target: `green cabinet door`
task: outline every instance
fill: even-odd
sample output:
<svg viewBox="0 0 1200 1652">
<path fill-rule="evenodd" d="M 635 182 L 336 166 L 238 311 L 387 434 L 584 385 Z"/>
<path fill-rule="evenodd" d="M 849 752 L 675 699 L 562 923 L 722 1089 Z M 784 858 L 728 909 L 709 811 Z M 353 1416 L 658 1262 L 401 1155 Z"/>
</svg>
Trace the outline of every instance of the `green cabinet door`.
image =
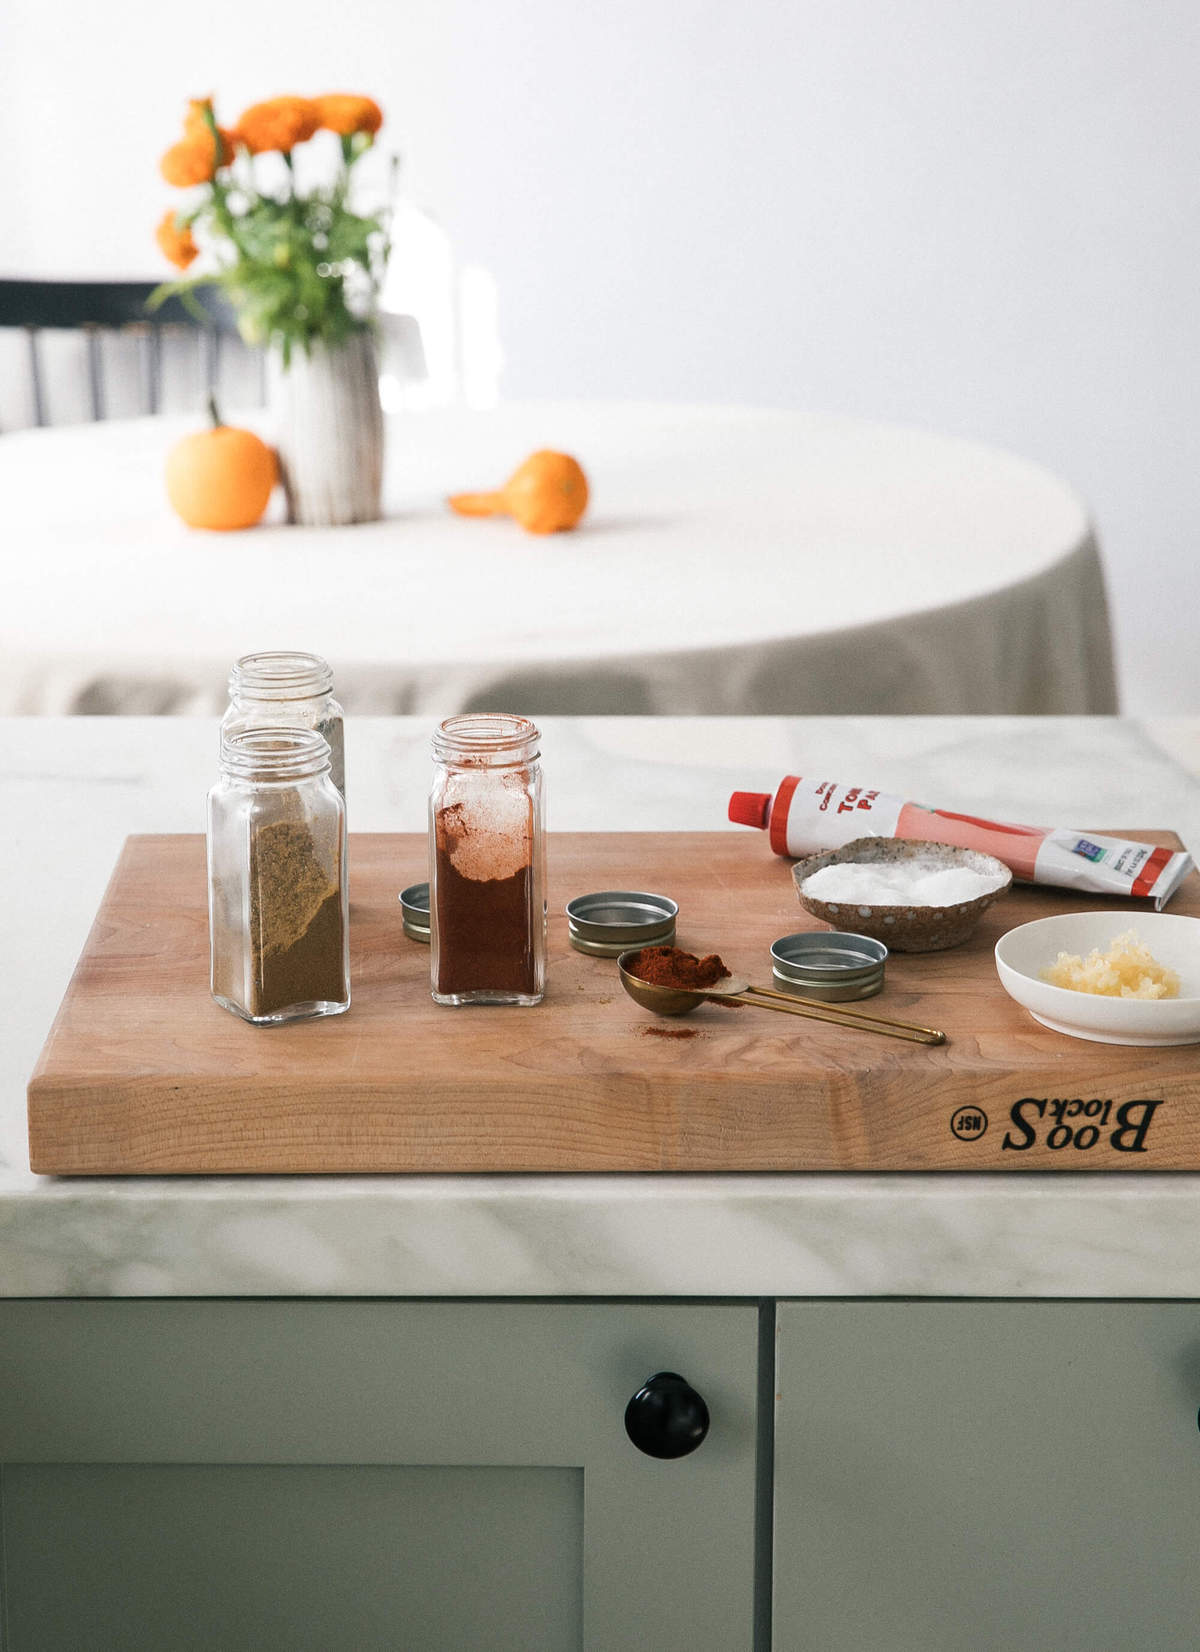
<svg viewBox="0 0 1200 1652">
<path fill-rule="evenodd" d="M 778 1314 L 774 1593 L 776 1652 L 1195 1652 L 1200 1642 L 1200 1305 L 1103 1303 L 828 1302 L 781 1303 Z"/>
<path fill-rule="evenodd" d="M 4 1652 L 372 1652 L 548 1652 L 585 1647 L 591 1652 L 736 1652 L 753 1647 L 757 1312 L 754 1306 L 365 1301 L 120 1301 L 0 1301 L 0 1478 Z M 623 1429 L 624 1406 L 649 1376 L 677 1370 L 704 1396 L 712 1419 L 708 1436 L 690 1456 L 664 1462 L 638 1452 Z"/>
</svg>

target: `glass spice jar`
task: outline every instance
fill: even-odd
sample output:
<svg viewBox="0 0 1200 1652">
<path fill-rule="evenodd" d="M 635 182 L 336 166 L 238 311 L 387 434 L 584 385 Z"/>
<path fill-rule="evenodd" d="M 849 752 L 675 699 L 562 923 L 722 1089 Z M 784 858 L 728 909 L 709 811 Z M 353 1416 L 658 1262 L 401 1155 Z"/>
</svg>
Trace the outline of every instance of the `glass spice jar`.
<svg viewBox="0 0 1200 1652">
<path fill-rule="evenodd" d="M 542 782 L 538 728 L 525 718 L 501 714 L 465 714 L 444 720 L 433 737 L 435 768 L 429 812 L 432 996 L 439 1004 L 458 1005 L 477 1003 L 535 1005 L 544 996 L 546 940 L 545 865 Z"/>
<path fill-rule="evenodd" d="M 219 1004 L 256 1025 L 344 1012 L 349 1006 L 347 852 L 344 802 L 332 781 L 330 747 L 317 731 L 273 725 L 232 731 L 222 739 L 220 777 L 208 796 L 208 864 L 212 994 Z"/>
<path fill-rule="evenodd" d="M 271 651 L 244 655 L 233 666 L 229 679 L 230 704 L 221 722 L 221 736 L 240 728 L 281 724 L 316 729 L 330 746 L 332 782 L 345 798 L 344 745 L 344 712 L 333 691 L 333 673 L 327 662 L 315 654 L 291 651 Z"/>
</svg>

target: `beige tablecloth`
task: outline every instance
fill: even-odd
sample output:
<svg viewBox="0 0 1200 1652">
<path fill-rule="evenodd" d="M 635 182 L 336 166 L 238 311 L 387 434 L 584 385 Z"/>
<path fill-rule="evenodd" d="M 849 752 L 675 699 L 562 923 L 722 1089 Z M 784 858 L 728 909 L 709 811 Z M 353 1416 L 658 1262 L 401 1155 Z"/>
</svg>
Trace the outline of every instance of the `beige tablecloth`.
<svg viewBox="0 0 1200 1652">
<path fill-rule="evenodd" d="M 274 520 L 251 532 L 223 535 L 189 531 L 172 516 L 161 489 L 164 453 L 188 425 L 167 417 L 0 436 L 0 713 L 179 713 L 220 711 L 230 661 L 258 648 L 308 648 L 331 660 L 342 700 L 351 713 L 440 715 L 483 707 L 543 713 L 1099 713 L 1117 709 L 1110 636 L 1099 551 L 1085 511 L 1069 487 L 1031 462 L 974 444 L 911 430 L 799 413 L 641 405 L 547 404 L 395 416 L 388 424 L 387 519 L 351 529 L 298 529 Z M 580 531 L 539 539 L 506 522 L 457 519 L 442 504 L 446 492 L 497 484 L 528 451 L 548 445 L 576 453 L 591 476 L 594 501 Z"/>
</svg>

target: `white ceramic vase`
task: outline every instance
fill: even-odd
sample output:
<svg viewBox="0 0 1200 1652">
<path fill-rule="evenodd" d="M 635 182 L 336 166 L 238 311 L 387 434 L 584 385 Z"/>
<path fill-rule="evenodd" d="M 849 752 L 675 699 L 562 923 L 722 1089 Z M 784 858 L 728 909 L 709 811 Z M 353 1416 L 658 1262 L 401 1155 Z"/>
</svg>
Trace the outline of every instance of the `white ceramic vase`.
<svg viewBox="0 0 1200 1652">
<path fill-rule="evenodd" d="M 383 459 L 383 421 L 379 394 L 377 357 L 373 335 L 366 330 L 331 348 L 314 341 L 309 352 L 296 347 L 286 368 L 278 351 L 269 358 L 269 395 L 282 480 L 287 498 L 289 522 L 324 527 L 370 521 L 380 518 Z"/>
</svg>

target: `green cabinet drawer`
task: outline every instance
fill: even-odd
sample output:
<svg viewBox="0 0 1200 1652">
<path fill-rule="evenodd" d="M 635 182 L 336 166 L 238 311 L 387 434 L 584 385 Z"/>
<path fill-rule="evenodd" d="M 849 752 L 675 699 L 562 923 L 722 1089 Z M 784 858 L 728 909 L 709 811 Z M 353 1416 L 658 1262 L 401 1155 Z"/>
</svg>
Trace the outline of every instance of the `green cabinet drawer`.
<svg viewBox="0 0 1200 1652">
<path fill-rule="evenodd" d="M 1200 1643 L 1200 1307 L 1191 1304 L 823 1301 L 779 1304 L 775 1497 L 774 1646 L 787 1652 L 1168 1652 L 1193 1652 Z"/>
<path fill-rule="evenodd" d="M 631 1651 L 732 1652 L 753 1647 L 757 1314 L 755 1306 L 362 1301 L 130 1301 L 0 1302 L 0 1435 L 6 1652 L 252 1652 L 402 1648 L 415 1652 Z M 642 1455 L 624 1433 L 624 1406 L 651 1374 L 678 1370 L 706 1399 L 712 1427 L 700 1448 L 675 1462 Z"/>
</svg>

